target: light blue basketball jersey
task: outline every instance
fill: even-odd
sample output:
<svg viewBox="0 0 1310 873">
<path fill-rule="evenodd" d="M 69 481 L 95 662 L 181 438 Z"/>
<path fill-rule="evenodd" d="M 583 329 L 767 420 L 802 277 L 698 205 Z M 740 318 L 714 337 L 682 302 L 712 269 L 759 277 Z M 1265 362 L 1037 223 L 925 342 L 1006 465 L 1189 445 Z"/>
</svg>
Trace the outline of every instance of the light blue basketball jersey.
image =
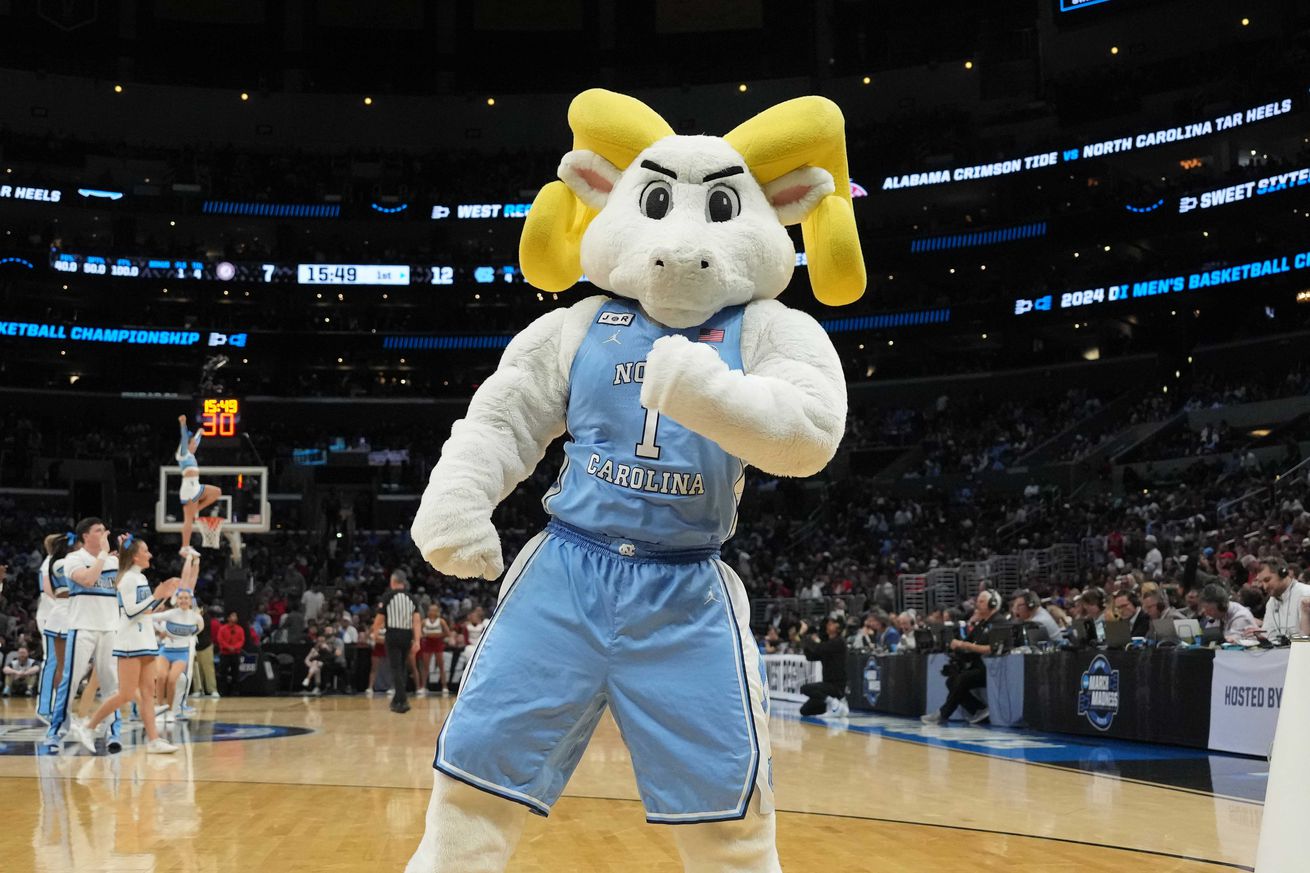
<svg viewBox="0 0 1310 873">
<path fill-rule="evenodd" d="M 640 393 L 647 355 L 656 339 L 678 333 L 695 342 L 709 342 L 731 369 L 742 370 L 740 346 L 743 306 L 725 308 L 699 327 L 678 330 L 662 326 L 647 317 L 636 302 L 616 298 L 600 307 L 577 353 L 571 368 L 565 461 L 556 482 L 543 499 L 543 507 L 556 519 L 584 531 L 677 549 L 716 547 L 732 535 L 744 477 L 744 463 L 711 441 L 640 405 Z"/>
</svg>

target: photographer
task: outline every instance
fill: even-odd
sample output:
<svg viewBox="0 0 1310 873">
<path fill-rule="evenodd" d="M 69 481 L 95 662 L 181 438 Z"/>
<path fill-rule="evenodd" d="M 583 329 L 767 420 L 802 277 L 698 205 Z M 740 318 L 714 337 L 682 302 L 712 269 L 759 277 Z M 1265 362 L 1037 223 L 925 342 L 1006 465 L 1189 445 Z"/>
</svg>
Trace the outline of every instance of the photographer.
<svg viewBox="0 0 1310 873">
<path fill-rule="evenodd" d="M 963 706 L 969 714 L 968 721 L 977 725 L 989 717 L 989 710 L 972 695 L 973 689 L 986 687 L 986 671 L 981 656 L 991 652 L 988 640 L 990 626 L 1001 605 L 1001 597 L 995 591 L 983 590 L 978 595 L 967 638 L 951 640 L 951 659 L 942 672 L 947 678 L 948 698 L 940 710 L 923 715 L 921 719 L 925 724 L 945 724 L 957 708 Z"/>
<path fill-rule="evenodd" d="M 826 639 L 821 641 L 818 634 L 811 633 L 807 623 L 801 622 L 799 633 L 806 659 L 812 661 L 821 661 L 823 681 L 803 685 L 799 691 L 809 699 L 799 708 L 802 716 L 810 716 L 825 713 L 829 710 L 828 698 L 835 698 L 836 702 L 832 707 L 834 715 L 849 715 L 849 708 L 845 700 L 847 692 L 846 668 L 847 646 L 841 635 L 843 623 L 835 617 L 829 616 L 825 622 Z"/>
</svg>

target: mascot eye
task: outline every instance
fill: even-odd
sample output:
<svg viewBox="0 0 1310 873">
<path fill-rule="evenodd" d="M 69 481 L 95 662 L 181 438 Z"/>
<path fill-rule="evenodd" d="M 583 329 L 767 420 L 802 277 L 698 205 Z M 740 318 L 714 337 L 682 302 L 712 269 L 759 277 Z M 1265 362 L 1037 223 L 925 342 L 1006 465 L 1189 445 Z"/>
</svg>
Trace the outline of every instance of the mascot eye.
<svg viewBox="0 0 1310 873">
<path fill-rule="evenodd" d="M 659 220 L 666 216 L 671 206 L 672 190 L 668 183 L 661 181 L 652 181 L 646 185 L 641 194 L 639 204 L 642 214 L 651 219 Z"/>
<path fill-rule="evenodd" d="M 710 190 L 707 201 L 707 219 L 711 222 L 726 222 L 740 214 L 740 201 L 739 196 L 735 190 L 726 186 L 718 186 Z"/>
</svg>

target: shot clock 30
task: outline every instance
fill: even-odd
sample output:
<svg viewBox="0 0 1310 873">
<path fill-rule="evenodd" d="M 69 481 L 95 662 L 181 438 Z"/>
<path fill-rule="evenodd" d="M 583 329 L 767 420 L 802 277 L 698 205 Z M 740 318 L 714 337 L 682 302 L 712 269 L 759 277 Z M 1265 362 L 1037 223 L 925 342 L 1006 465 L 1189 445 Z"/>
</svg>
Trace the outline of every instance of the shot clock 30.
<svg viewBox="0 0 1310 873">
<path fill-rule="evenodd" d="M 205 439 L 224 440 L 237 438 L 240 434 L 241 412 L 241 404 L 238 398 L 224 397 L 226 398 L 204 398 L 201 402 L 199 421 L 199 431 Z"/>
</svg>

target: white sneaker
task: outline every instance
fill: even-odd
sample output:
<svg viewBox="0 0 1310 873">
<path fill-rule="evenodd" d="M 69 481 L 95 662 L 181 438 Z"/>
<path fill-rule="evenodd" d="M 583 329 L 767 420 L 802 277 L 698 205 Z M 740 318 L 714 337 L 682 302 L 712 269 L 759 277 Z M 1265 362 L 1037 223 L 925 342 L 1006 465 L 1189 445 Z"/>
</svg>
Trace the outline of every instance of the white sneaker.
<svg viewBox="0 0 1310 873">
<path fill-rule="evenodd" d="M 394 689 L 388 689 L 386 692 L 386 696 L 389 697 L 393 697 L 395 692 Z"/>
<path fill-rule="evenodd" d="M 989 719 L 989 708 L 986 707 L 973 714 L 968 717 L 969 724 L 973 725 L 977 725 Z"/>
<path fill-rule="evenodd" d="M 441 689 L 441 697 L 449 697 L 451 692 L 448 687 L 443 686 Z"/>
<path fill-rule="evenodd" d="M 83 723 L 79 721 L 75 721 L 71 724 L 68 732 L 72 739 L 83 746 L 91 754 L 96 754 L 95 744 L 96 740 L 95 733 Z"/>
<path fill-rule="evenodd" d="M 302 681 L 302 687 L 309 688 L 310 684 L 310 680 L 308 677 Z"/>
<path fill-rule="evenodd" d="M 938 725 L 942 724 L 942 719 L 939 710 L 934 710 L 921 716 L 921 722 L 930 725 Z"/>
<path fill-rule="evenodd" d="M 312 696 L 321 696 L 323 692 L 321 687 L 315 687 L 312 692 L 311 691 Z"/>
<path fill-rule="evenodd" d="M 370 687 L 365 690 L 365 696 L 370 697 L 374 696 L 374 690 Z"/>
<path fill-rule="evenodd" d="M 850 711 L 848 702 L 844 699 L 838 699 L 836 708 L 833 713 L 834 717 L 844 718 L 849 716 Z"/>
<path fill-rule="evenodd" d="M 415 696 L 420 697 L 424 697 L 428 695 L 428 690 L 425 688 L 421 688 L 416 691 Z"/>
<path fill-rule="evenodd" d="M 171 754 L 178 751 L 178 747 L 160 738 L 157 738 L 148 742 L 146 746 L 146 754 Z"/>
</svg>

